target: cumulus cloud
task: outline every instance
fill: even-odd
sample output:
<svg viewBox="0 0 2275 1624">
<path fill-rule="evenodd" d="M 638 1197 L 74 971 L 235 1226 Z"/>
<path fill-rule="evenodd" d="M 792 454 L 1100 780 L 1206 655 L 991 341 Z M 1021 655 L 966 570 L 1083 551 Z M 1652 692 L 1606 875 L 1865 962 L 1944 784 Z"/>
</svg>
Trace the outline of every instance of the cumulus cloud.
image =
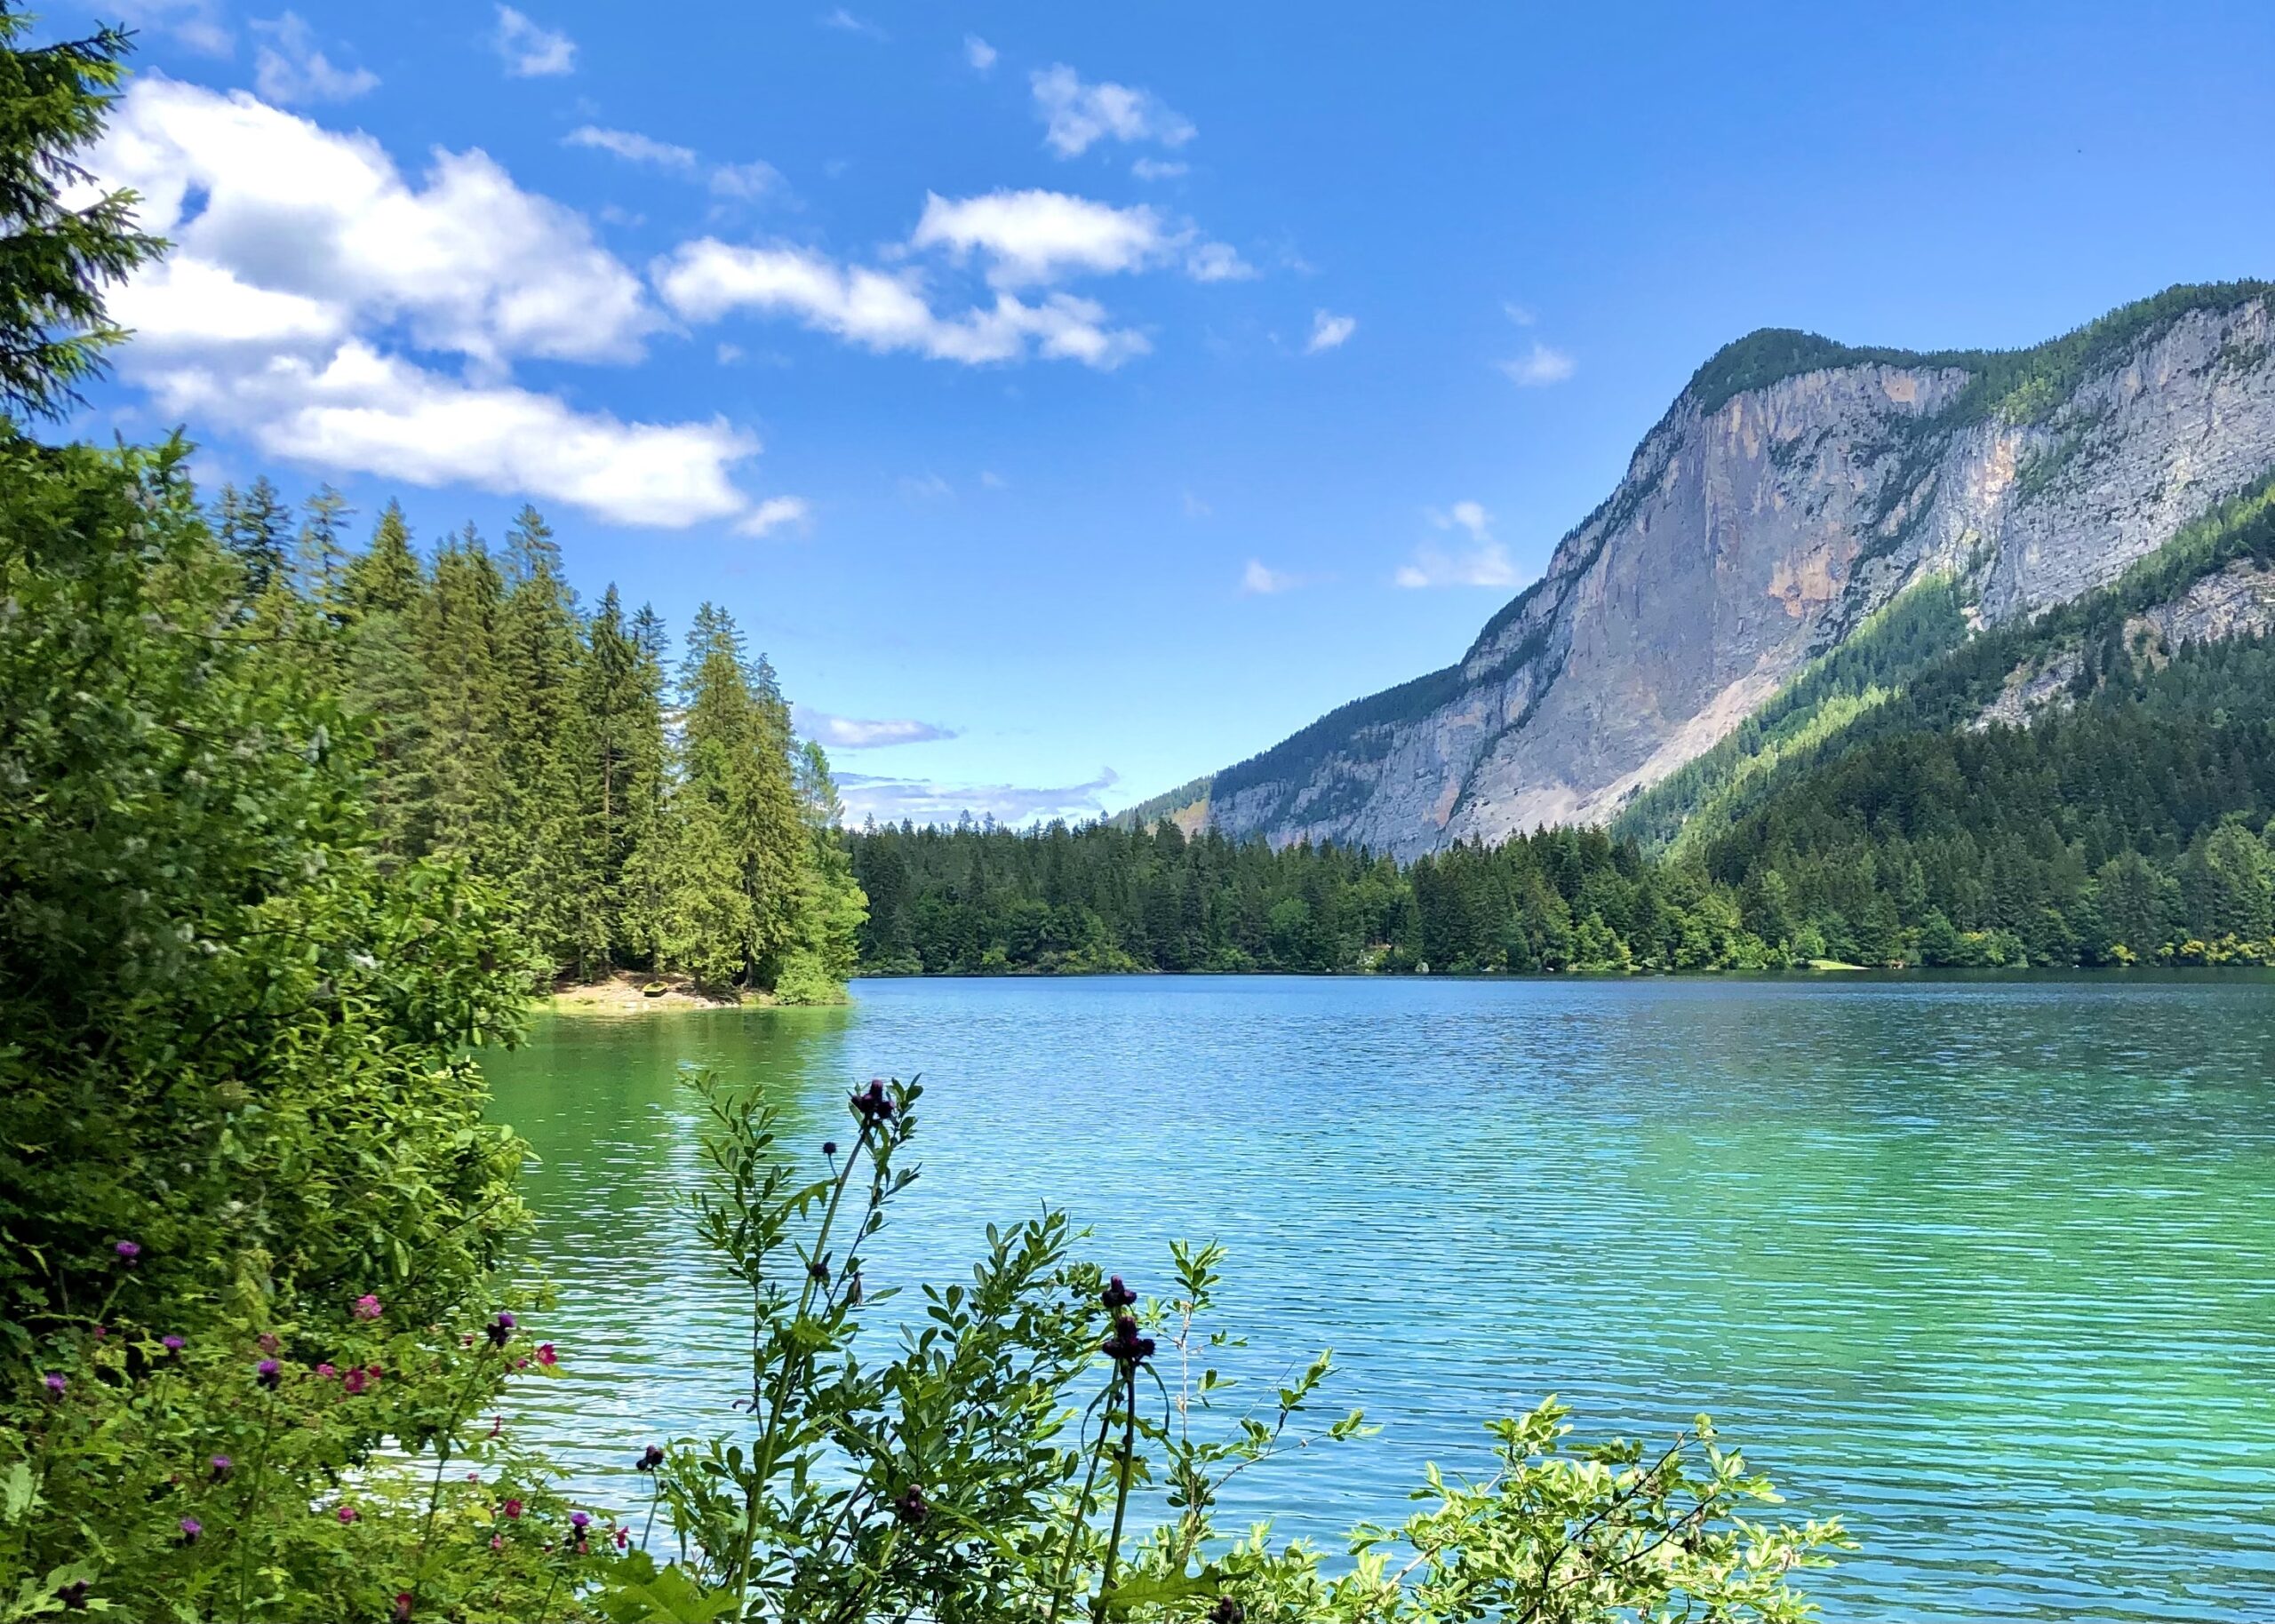
<svg viewBox="0 0 2275 1624">
<path fill-rule="evenodd" d="M 1429 521 L 1439 530 L 1461 532 L 1467 540 L 1452 550 L 1427 541 L 1417 549 L 1414 561 L 1400 568 L 1393 578 L 1397 585 L 1409 589 L 1462 585 L 1503 587 L 1519 585 L 1521 578 L 1503 544 L 1491 535 L 1491 517 L 1479 502 L 1466 500 L 1455 503 L 1448 510 L 1425 510 Z"/>
<path fill-rule="evenodd" d="M 491 42 L 510 76 L 529 77 L 565 75 L 573 71 L 577 45 L 566 34 L 544 28 L 515 7 L 501 4 L 496 6 L 496 25 Z"/>
<path fill-rule="evenodd" d="M 874 22 L 856 15 L 842 5 L 823 15 L 818 20 L 823 27 L 882 42 L 888 37 L 884 30 Z"/>
<path fill-rule="evenodd" d="M 1271 569 L 1252 557 L 1247 563 L 1241 576 L 1239 591 L 1244 595 L 1271 595 L 1287 592 L 1305 584 L 1305 577 Z"/>
<path fill-rule="evenodd" d="M 587 124 L 579 126 L 563 138 L 563 145 L 602 150 L 629 162 L 677 170 L 692 170 L 698 160 L 698 154 L 690 147 L 663 141 L 642 133 Z"/>
<path fill-rule="evenodd" d="M 746 200 L 755 199 L 773 190 L 781 184 L 782 177 L 774 166 L 761 159 L 740 163 L 722 163 L 714 167 L 709 177 L 709 187 L 715 195 Z"/>
<path fill-rule="evenodd" d="M 1353 336 L 1357 325 L 1356 318 L 1346 314 L 1335 314 L 1322 308 L 1316 311 L 1311 332 L 1305 345 L 1306 354 L 1316 354 L 1340 346 Z"/>
<path fill-rule="evenodd" d="M 1531 345 L 1529 354 L 1497 363 L 1501 370 L 1514 382 L 1522 386 L 1544 386 L 1568 379 L 1575 371 L 1575 362 L 1570 355 L 1537 341 Z"/>
<path fill-rule="evenodd" d="M 289 10 L 272 21 L 255 21 L 251 26 L 265 40 L 256 52 L 256 84 L 260 95 L 271 101 L 290 104 L 348 100 L 365 94 L 380 84 L 377 75 L 364 68 L 344 69 L 334 66 L 315 43 L 313 32 L 306 21 Z"/>
<path fill-rule="evenodd" d="M 866 719 L 835 715 L 799 705 L 794 706 L 794 725 L 799 733 L 834 749 L 871 749 L 908 744 L 950 740 L 960 736 L 960 730 L 914 719 Z"/>
<path fill-rule="evenodd" d="M 117 0 L 106 10 L 133 28 L 162 33 L 189 50 L 209 56 L 226 57 L 232 53 L 235 43 L 228 28 L 221 22 L 220 0 Z"/>
<path fill-rule="evenodd" d="M 241 92 L 226 95 L 152 75 L 132 83 L 88 164 L 105 186 L 131 185 L 141 195 L 143 224 L 177 243 L 173 252 L 116 291 L 111 311 L 138 336 L 121 355 L 124 376 L 148 391 L 166 413 L 230 428 L 273 457 L 427 485 L 454 484 L 569 502 L 613 521 L 674 526 L 753 513 L 731 472 L 760 447 L 727 422 L 631 423 L 509 382 L 511 362 L 527 357 L 578 362 L 635 361 L 661 320 L 634 275 L 595 241 L 583 216 L 520 187 L 484 153 L 437 151 L 416 184 L 368 136 L 332 132 Z M 463 378 L 387 350 L 404 338 L 419 349 L 463 358 Z"/>
<path fill-rule="evenodd" d="M 910 242 L 914 248 L 944 247 L 960 256 L 976 250 L 991 259 L 988 281 L 997 287 L 1018 287 L 1054 281 L 1071 272 L 1113 274 L 1138 269 L 1164 253 L 1170 240 L 1159 215 L 1148 207 L 1117 208 L 1067 194 L 1033 189 L 997 192 L 955 201 L 928 193 L 925 208 Z"/>
<path fill-rule="evenodd" d="M 810 521 L 811 505 L 803 498 L 795 497 L 773 497 L 761 502 L 735 524 L 736 533 L 756 537 L 786 525 L 795 524 L 802 527 Z"/>
<path fill-rule="evenodd" d="M 1076 157 L 1102 139 L 1130 143 L 1146 141 L 1170 147 L 1179 147 L 1197 134 L 1193 125 L 1148 92 L 1108 82 L 1087 83 L 1068 65 L 1058 64 L 1033 72 L 1030 80 L 1035 107 L 1046 126 L 1046 143 L 1062 157 Z"/>
<path fill-rule="evenodd" d="M 966 35 L 963 44 L 966 60 L 972 68 L 982 74 L 989 72 L 998 60 L 999 52 L 983 38 L 975 35 Z"/>
<path fill-rule="evenodd" d="M 1120 780 L 1111 768 L 1104 768 L 1096 779 L 1074 785 L 1038 787 L 1006 784 L 955 784 L 927 780 L 844 773 L 836 779 L 850 820 L 872 817 L 882 823 L 909 818 L 920 824 L 951 824 L 966 814 L 1016 824 L 1057 817 L 1102 817 L 1106 811 L 1101 797 Z"/>
<path fill-rule="evenodd" d="M 976 306 L 956 315 L 935 312 L 919 273 L 842 265 L 809 250 L 786 246 L 736 246 L 706 237 L 683 245 L 654 267 L 655 283 L 674 312 L 692 322 L 714 321 L 739 309 L 786 317 L 877 353 L 906 352 L 970 364 L 1018 360 L 1033 354 L 1108 370 L 1150 347 L 1141 333 L 1107 327 L 1105 310 L 1092 301 L 1058 293 L 1032 304 L 1002 291 L 993 306 Z"/>
</svg>

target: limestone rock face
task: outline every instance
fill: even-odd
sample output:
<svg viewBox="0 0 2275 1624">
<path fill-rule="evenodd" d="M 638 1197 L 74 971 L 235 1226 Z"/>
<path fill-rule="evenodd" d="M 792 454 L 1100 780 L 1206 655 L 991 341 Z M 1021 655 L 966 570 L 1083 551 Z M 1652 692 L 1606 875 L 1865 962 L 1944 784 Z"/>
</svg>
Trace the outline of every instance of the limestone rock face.
<svg viewBox="0 0 2275 1624">
<path fill-rule="evenodd" d="M 2184 309 L 2148 324 L 2093 366 L 2039 365 L 1994 402 L 2004 378 L 1982 356 L 1849 360 L 1710 399 L 1695 381 L 1645 439 L 1612 497 L 1563 539 L 1542 578 L 1492 618 L 1458 665 L 1345 708 L 1259 757 L 1216 776 L 1209 817 L 1230 834 L 1335 840 L 1409 856 L 1476 837 L 1490 842 L 1543 824 L 1606 822 L 1635 795 L 1711 746 L 1818 654 L 1923 574 L 1946 571 L 1969 581 L 1987 622 L 2024 615 L 2107 583 L 2188 522 L 2275 467 L 2275 321 L 2263 295 Z"/>
</svg>

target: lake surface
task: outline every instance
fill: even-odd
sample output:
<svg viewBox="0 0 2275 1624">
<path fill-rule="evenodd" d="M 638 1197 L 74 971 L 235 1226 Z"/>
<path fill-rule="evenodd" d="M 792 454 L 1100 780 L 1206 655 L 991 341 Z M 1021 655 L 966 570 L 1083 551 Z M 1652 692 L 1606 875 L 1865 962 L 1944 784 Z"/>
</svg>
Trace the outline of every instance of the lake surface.
<svg viewBox="0 0 2275 1624">
<path fill-rule="evenodd" d="M 842 1095 L 871 1074 L 925 1074 L 914 1185 L 870 1272 L 872 1285 L 961 1278 L 984 1225 L 1058 1204 L 1096 1231 L 1090 1252 L 1143 1290 L 1167 1288 L 1169 1237 L 1226 1242 L 1228 1323 L 1254 1343 L 1241 1370 L 1266 1382 L 1326 1342 L 1344 1365 L 1329 1399 L 1385 1425 L 1381 1437 L 1281 1461 L 1249 1475 L 1233 1521 L 1281 1509 L 1277 1532 L 1328 1540 L 1358 1518 L 1400 1519 L 1425 1460 L 1457 1471 L 1485 1461 L 1480 1418 L 1561 1394 L 1585 1435 L 1664 1436 L 1702 1408 L 1785 1491 L 1792 1515 L 1843 1515 L 1866 1548 L 1811 1587 L 1832 1620 L 2275 1620 L 2275 980 L 2146 975 L 2079 978 L 1536 981 L 1175 978 L 859 983 L 851 1009 L 547 1018 L 523 1050 L 487 1059 L 499 1111 L 534 1142 L 538 1260 L 563 1291 L 547 1325 L 571 1372 L 523 1407 L 595 1494 L 635 1498 L 624 1467 L 652 1437 L 732 1427 L 738 1308 L 689 1231 L 680 1202 L 698 1174 L 690 1063 L 772 1089 L 805 1141 L 847 1137 Z"/>
</svg>

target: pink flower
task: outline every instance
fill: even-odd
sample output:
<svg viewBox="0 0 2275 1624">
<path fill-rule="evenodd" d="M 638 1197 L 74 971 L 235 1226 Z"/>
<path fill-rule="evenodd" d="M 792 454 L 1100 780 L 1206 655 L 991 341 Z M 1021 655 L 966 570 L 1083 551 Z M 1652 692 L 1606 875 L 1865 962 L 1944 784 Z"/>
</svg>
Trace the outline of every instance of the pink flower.
<svg viewBox="0 0 2275 1624">
<path fill-rule="evenodd" d="M 318 1363 L 314 1371 L 321 1379 L 331 1380 L 337 1376 L 338 1373 L 335 1366 L 328 1362 Z"/>
<path fill-rule="evenodd" d="M 364 1368 L 355 1368 L 349 1371 L 344 1380 L 343 1386 L 345 1393 L 351 1396 L 361 1395 L 366 1389 L 368 1378 Z"/>
<path fill-rule="evenodd" d="M 502 1550 L 504 1547 L 504 1541 L 501 1535 L 493 1534 L 491 1542 L 491 1548 L 494 1551 Z"/>
<path fill-rule="evenodd" d="M 363 1320 L 375 1320 L 381 1317 L 382 1306 L 379 1298 L 374 1294 L 367 1294 L 355 1300 L 352 1310 L 355 1318 Z"/>
<path fill-rule="evenodd" d="M 337 1509 L 335 1514 L 339 1521 L 344 1525 L 353 1524 L 358 1520 L 359 1515 L 354 1504 L 343 1503 Z"/>
<path fill-rule="evenodd" d="M 613 1529 L 613 1539 L 616 1548 L 619 1550 L 625 1550 L 628 1545 L 628 1529 L 619 1525 Z"/>
<path fill-rule="evenodd" d="M 518 1519 L 523 1513 L 523 1501 L 515 1497 L 509 1497 L 504 1501 L 502 1507 L 503 1513 L 508 1519 Z"/>
<path fill-rule="evenodd" d="M 262 1352 L 273 1354 L 276 1352 L 281 1345 L 279 1339 L 273 1332 L 263 1332 L 257 1340 Z"/>
<path fill-rule="evenodd" d="M 557 1364 L 557 1357 L 554 1345 L 548 1342 L 539 1344 L 536 1350 L 535 1358 L 541 1366 L 551 1367 Z"/>
</svg>

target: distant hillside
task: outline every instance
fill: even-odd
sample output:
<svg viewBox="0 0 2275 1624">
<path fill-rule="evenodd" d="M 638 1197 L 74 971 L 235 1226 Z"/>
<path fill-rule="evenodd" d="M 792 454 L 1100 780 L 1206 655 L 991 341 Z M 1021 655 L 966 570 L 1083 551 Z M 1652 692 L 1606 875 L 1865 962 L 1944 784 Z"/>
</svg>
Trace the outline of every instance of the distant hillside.
<svg viewBox="0 0 2275 1624">
<path fill-rule="evenodd" d="M 1106 820 L 1110 826 L 1124 830 L 1150 828 L 1166 816 L 1187 836 L 1196 833 L 1207 824 L 1213 775 L 1205 775 L 1113 815 Z"/>
<path fill-rule="evenodd" d="M 1236 836 L 1335 840 L 1408 856 L 1553 824 L 1613 824 L 1654 846 L 1696 848 L 1752 806 L 1787 758 L 1816 753 L 1969 639 L 2103 588 L 2275 469 L 2275 365 L 2270 283 L 2176 287 L 2030 350 L 1917 352 L 1853 347 L 1798 330 L 1765 330 L 1723 348 L 1701 368 L 1637 450 L 1619 487 L 1560 545 L 1544 577 L 1494 615 L 1458 663 L 1337 709 L 1264 752 L 1187 788 L 1212 826 Z"/>
</svg>

